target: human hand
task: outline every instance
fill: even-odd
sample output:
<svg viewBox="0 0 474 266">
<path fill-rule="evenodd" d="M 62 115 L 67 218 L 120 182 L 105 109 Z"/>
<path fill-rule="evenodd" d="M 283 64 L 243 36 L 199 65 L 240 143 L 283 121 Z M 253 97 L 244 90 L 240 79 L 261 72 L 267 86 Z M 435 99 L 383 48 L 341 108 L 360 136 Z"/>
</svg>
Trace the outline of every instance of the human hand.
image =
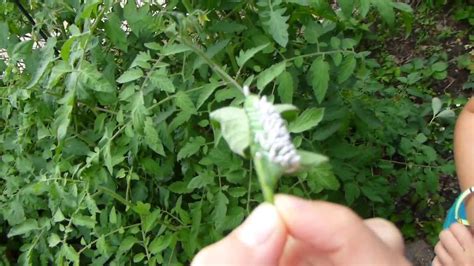
<svg viewBox="0 0 474 266">
<path fill-rule="evenodd" d="M 456 223 L 451 225 L 448 229 L 443 230 L 440 234 L 439 241 L 436 245 L 434 250 L 436 255 L 432 264 L 434 266 L 461 266 L 474 265 L 474 235 L 468 228 L 460 224 Z"/>
<path fill-rule="evenodd" d="M 394 226 L 382 219 L 373 219 L 364 221 L 348 208 L 330 203 L 318 201 L 307 201 L 292 196 L 278 195 L 275 200 L 275 205 L 264 203 L 256 208 L 244 223 L 222 240 L 201 250 L 192 261 L 192 266 L 213 265 L 409 265 L 403 254 L 403 244 L 400 233 Z"/>
</svg>

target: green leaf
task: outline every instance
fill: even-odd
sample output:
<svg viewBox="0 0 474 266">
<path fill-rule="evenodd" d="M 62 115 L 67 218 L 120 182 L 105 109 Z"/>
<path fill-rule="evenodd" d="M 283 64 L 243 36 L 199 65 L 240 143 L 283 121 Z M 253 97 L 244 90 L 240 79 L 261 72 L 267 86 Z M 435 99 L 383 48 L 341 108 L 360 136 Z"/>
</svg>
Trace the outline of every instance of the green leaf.
<svg viewBox="0 0 474 266">
<path fill-rule="evenodd" d="M 75 249 L 69 245 L 65 244 L 61 246 L 61 252 L 66 258 L 68 260 L 72 262 L 76 265 L 80 264 L 79 263 L 79 255 Z"/>
<path fill-rule="evenodd" d="M 354 1 L 352 0 L 338 0 L 338 4 L 339 4 L 342 10 L 344 15 L 349 18 L 350 17 L 351 17 L 354 5 Z"/>
<path fill-rule="evenodd" d="M 127 52 L 128 48 L 127 35 L 121 27 L 122 24 L 117 14 L 113 12 L 109 12 L 111 13 L 108 13 L 107 20 L 104 26 L 106 35 L 107 35 L 114 46 L 125 52 Z"/>
<path fill-rule="evenodd" d="M 213 45 L 207 49 L 205 53 L 207 57 L 211 59 L 220 52 L 228 45 L 230 41 L 229 39 L 225 39 Z M 203 58 L 199 57 L 198 58 L 194 63 L 193 68 L 193 69 L 197 69 L 202 65 L 206 62 L 205 61 Z"/>
<path fill-rule="evenodd" d="M 82 93 L 77 93 L 79 97 L 83 94 L 87 95 L 89 90 L 100 92 L 109 93 L 115 93 L 115 87 L 111 85 L 109 81 L 104 79 L 103 74 L 98 71 L 96 67 L 92 64 L 88 62 L 84 61 L 81 65 L 79 72 L 78 81 L 78 92 Z M 81 98 L 86 98 L 85 96 Z"/>
<path fill-rule="evenodd" d="M 300 156 L 301 160 L 300 162 L 303 167 L 306 168 L 316 167 L 328 161 L 328 159 L 326 156 L 311 152 L 300 150 L 296 151 Z"/>
<path fill-rule="evenodd" d="M 129 68 L 133 68 L 136 66 L 138 66 L 144 69 L 148 69 L 151 67 L 150 63 L 147 62 L 151 60 L 151 57 L 149 53 L 143 52 L 138 52 L 140 53 L 136 56 L 131 65 Z"/>
<path fill-rule="evenodd" d="M 384 201 L 381 196 L 380 193 L 371 186 L 362 186 L 361 188 L 362 194 L 368 198 L 370 200 L 374 202 L 378 202 L 383 203 Z"/>
<path fill-rule="evenodd" d="M 195 177 L 189 182 L 187 187 L 190 189 L 196 189 L 201 188 L 213 183 L 214 177 L 214 176 L 208 173 L 202 173 Z"/>
<path fill-rule="evenodd" d="M 272 66 L 264 71 L 258 76 L 257 83 L 257 87 L 259 91 L 262 91 L 265 87 L 267 85 L 277 77 L 284 71 L 286 67 L 286 62 L 282 62 Z"/>
<path fill-rule="evenodd" d="M 149 49 L 152 50 L 161 50 L 162 48 L 162 47 L 159 43 L 155 42 L 147 42 L 149 43 L 145 43 L 144 46 Z"/>
<path fill-rule="evenodd" d="M 130 69 L 123 73 L 116 81 L 119 83 L 125 83 L 133 81 L 143 77 L 144 74 L 142 70 L 138 68 L 133 68 L 135 69 Z"/>
<path fill-rule="evenodd" d="M 310 6 L 314 8 L 316 11 L 318 16 L 320 16 L 329 20 L 336 20 L 337 18 L 336 14 L 335 13 L 328 0 L 309 0 Z"/>
<path fill-rule="evenodd" d="M 165 56 L 169 56 L 177 54 L 186 52 L 191 50 L 189 47 L 183 44 L 171 44 L 164 46 L 161 50 L 161 55 Z"/>
<path fill-rule="evenodd" d="M 264 8 L 259 12 L 260 18 L 265 29 L 281 47 L 286 47 L 289 37 L 288 30 L 289 26 L 287 22 L 290 16 L 283 16 L 287 8 L 278 7 L 281 1 L 261 0 L 257 2 L 259 6 Z"/>
<path fill-rule="evenodd" d="M 423 133 L 419 133 L 416 137 L 415 140 L 419 143 L 421 144 L 427 141 L 428 139 Z"/>
<path fill-rule="evenodd" d="M 142 261 L 145 257 L 145 255 L 142 251 L 141 253 L 135 254 L 133 257 L 133 261 L 134 263 L 138 263 Z"/>
<path fill-rule="evenodd" d="M 146 215 L 143 219 L 143 229 L 145 232 L 146 233 L 150 232 L 156 225 L 156 223 L 160 217 L 161 215 L 161 213 L 159 209 L 158 209 L 156 210 L 155 210 L 148 215 Z"/>
<path fill-rule="evenodd" d="M 237 65 L 238 63 L 239 67 L 243 67 L 247 61 L 254 57 L 255 55 L 269 46 L 269 42 L 265 44 L 261 45 L 250 49 L 245 51 L 241 50 L 238 57 L 236 57 Z"/>
<path fill-rule="evenodd" d="M 353 110 L 357 117 L 371 128 L 375 129 L 376 128 L 380 128 L 383 126 L 382 122 L 378 119 L 373 110 L 372 110 L 367 107 L 361 102 L 357 100 L 353 100 L 351 105 Z"/>
<path fill-rule="evenodd" d="M 227 206 L 229 202 L 228 198 L 225 195 L 222 191 L 219 191 L 214 199 L 215 206 L 211 214 L 211 218 L 217 228 L 219 228 L 224 224 L 227 211 Z"/>
<path fill-rule="evenodd" d="M 196 112 L 196 107 L 195 107 L 193 102 L 189 96 L 189 95 L 184 92 L 180 91 L 176 94 L 176 106 L 178 107 L 182 110 L 191 114 L 197 113 Z"/>
<path fill-rule="evenodd" d="M 66 137 L 68 128 L 70 123 L 70 118 L 73 108 L 75 101 L 75 92 L 76 91 L 72 90 L 65 94 L 65 95 L 59 102 L 62 106 L 56 110 L 56 118 L 53 124 L 56 129 L 56 134 L 58 141 L 62 141 Z"/>
<path fill-rule="evenodd" d="M 133 246 L 134 244 L 138 243 L 138 238 L 137 240 L 134 236 L 130 236 L 130 235 L 126 237 L 125 237 L 120 244 L 119 248 L 118 249 L 119 252 L 126 252 L 130 250 Z"/>
<path fill-rule="evenodd" d="M 179 161 L 185 158 L 187 158 L 193 155 L 199 151 L 200 147 L 204 145 L 205 144 L 205 140 L 204 138 L 199 136 L 200 137 L 190 138 L 189 140 L 178 153 L 177 156 L 177 160 Z"/>
<path fill-rule="evenodd" d="M 239 33 L 247 29 L 247 26 L 246 26 L 235 21 L 220 20 L 219 23 L 214 24 L 208 29 L 213 32 L 233 33 Z"/>
<path fill-rule="evenodd" d="M 179 194 L 185 194 L 193 191 L 187 187 L 187 182 L 181 181 L 177 181 L 168 186 L 168 188 L 171 192 Z"/>
<path fill-rule="evenodd" d="M 437 114 L 436 117 L 441 118 L 454 118 L 456 116 L 454 111 L 449 109 L 446 109 L 442 111 Z"/>
<path fill-rule="evenodd" d="M 67 62 L 69 61 L 70 56 L 71 52 L 71 48 L 77 38 L 77 36 L 72 36 L 66 41 L 64 43 L 61 48 L 60 54 L 62 59 Z"/>
<path fill-rule="evenodd" d="M 9 28 L 7 23 L 2 21 L 1 23 L 0 21 L 0 36 L 2 36 L 2 38 L 0 40 L 0 48 L 7 48 L 8 44 L 8 40 L 10 36 Z"/>
<path fill-rule="evenodd" d="M 36 68 L 35 74 L 30 82 L 27 86 L 27 89 L 29 89 L 36 85 L 46 71 L 49 65 L 54 59 L 54 48 L 56 44 L 56 38 L 49 38 L 47 42 L 45 47 L 42 50 L 41 54 L 41 58 L 39 64 Z"/>
<path fill-rule="evenodd" d="M 240 108 L 232 107 L 225 107 L 214 111 L 210 114 L 210 118 L 220 123 L 222 134 L 229 146 L 232 151 L 244 157 L 244 151 L 250 144 L 250 132 L 248 119 L 246 114 L 244 110 Z"/>
<path fill-rule="evenodd" d="M 336 28 L 336 23 L 331 22 L 326 20 L 321 23 L 317 21 L 310 20 L 305 26 L 304 29 L 304 36 L 308 43 L 314 44 L 318 43 L 318 39 L 322 36 L 332 31 Z"/>
<path fill-rule="evenodd" d="M 345 81 L 353 74 L 356 67 L 356 63 L 357 63 L 355 58 L 354 55 L 350 54 L 345 57 L 339 69 L 338 73 L 337 80 L 339 84 L 343 83 Z"/>
<path fill-rule="evenodd" d="M 403 12 L 409 13 L 413 13 L 413 11 L 412 7 L 408 4 L 402 2 L 398 2 L 394 1 L 396 2 L 391 2 L 391 5 L 395 8 Z"/>
<path fill-rule="evenodd" d="M 435 63 L 431 66 L 431 70 L 434 72 L 440 72 L 444 71 L 448 68 L 448 64 L 445 62 L 437 62 Z"/>
<path fill-rule="evenodd" d="M 52 69 L 49 78 L 47 86 L 47 88 L 51 89 L 58 84 L 59 80 L 64 76 L 64 74 L 71 72 L 73 70 L 71 66 L 67 63 L 63 61 L 59 61 Z"/>
<path fill-rule="evenodd" d="M 109 222 L 112 224 L 116 224 L 117 222 L 117 216 L 115 208 L 115 206 L 113 206 L 109 214 Z"/>
<path fill-rule="evenodd" d="M 147 108 L 145 106 L 143 95 L 143 91 L 138 91 L 131 97 L 129 105 L 127 105 L 127 109 L 131 109 L 131 114 L 132 124 L 134 128 L 135 129 L 140 132 L 142 132 L 144 125 L 145 119 L 148 112 Z"/>
<path fill-rule="evenodd" d="M 358 186 L 354 183 L 352 182 L 344 185 L 345 197 L 346 201 L 350 206 L 360 195 L 360 190 Z"/>
<path fill-rule="evenodd" d="M 9 232 L 8 231 L 7 237 L 10 238 L 14 236 L 26 234 L 32 231 L 40 229 L 39 228 L 37 221 L 33 219 L 28 219 L 22 223 L 12 227 Z"/>
<path fill-rule="evenodd" d="M 145 120 L 144 126 L 145 142 L 150 148 L 158 154 L 164 156 L 165 156 L 164 148 L 160 138 L 158 132 L 155 127 L 155 123 L 153 121 L 149 116 Z"/>
<path fill-rule="evenodd" d="M 442 103 L 441 100 L 437 97 L 433 97 L 432 100 L 432 105 L 431 103 L 433 114 L 434 115 L 435 115 L 439 113 L 442 107 Z"/>
<path fill-rule="evenodd" d="M 280 98 L 283 103 L 292 103 L 293 99 L 294 89 L 295 84 L 292 76 L 290 72 L 284 71 L 278 78 L 277 80 L 278 84 L 277 90 Z"/>
<path fill-rule="evenodd" d="M 213 82 L 210 83 L 205 85 L 203 89 L 200 90 L 200 92 L 199 96 L 197 100 L 196 107 L 197 111 L 203 105 L 214 92 L 219 86 L 219 83 Z"/>
<path fill-rule="evenodd" d="M 318 125 L 322 120 L 324 116 L 324 108 L 310 108 L 305 110 L 302 114 L 298 116 L 298 118 L 290 123 L 288 127 L 290 133 L 300 133 L 308 130 Z"/>
<path fill-rule="evenodd" d="M 176 89 L 166 70 L 166 68 L 160 68 L 158 69 L 153 71 L 149 74 L 149 78 L 152 85 L 162 91 L 170 93 L 175 93 Z"/>
<path fill-rule="evenodd" d="M 371 0 L 372 4 L 374 4 L 380 14 L 386 23 L 390 25 L 391 26 L 394 24 L 395 20 L 395 14 L 392 5 L 392 1 L 390 0 Z"/>
<path fill-rule="evenodd" d="M 92 229 L 95 227 L 96 221 L 92 217 L 88 216 L 80 215 L 82 214 L 76 214 L 78 215 L 74 215 L 72 219 L 72 223 L 77 226 L 82 226 L 87 227 Z"/>
<path fill-rule="evenodd" d="M 182 111 L 184 112 L 177 113 L 179 114 L 173 119 L 169 125 L 168 129 L 170 133 L 171 132 L 175 130 L 175 129 L 187 122 L 188 122 L 192 115 L 191 113 Z"/>
<path fill-rule="evenodd" d="M 80 17 L 83 19 L 91 18 L 91 14 L 95 11 L 100 3 L 100 1 L 98 0 L 90 0 L 92 1 L 88 1 L 83 7 L 82 13 L 81 13 Z"/>
<path fill-rule="evenodd" d="M 54 247 L 61 242 L 61 240 L 59 236 L 57 234 L 53 233 L 48 237 L 48 246 L 50 247 Z"/>
<path fill-rule="evenodd" d="M 148 247 L 149 251 L 153 254 L 157 254 L 161 252 L 167 248 L 171 243 L 172 239 L 172 235 L 170 234 L 169 234 L 165 236 L 161 236 L 154 238 L 154 239 L 150 244 Z"/>
<path fill-rule="evenodd" d="M 359 10 L 362 18 L 365 18 L 367 15 L 369 11 L 370 7 L 370 1 L 372 0 L 360 0 L 360 6 Z"/>
<path fill-rule="evenodd" d="M 149 203 L 144 203 L 140 201 L 139 200 L 133 208 L 132 206 L 132 210 L 136 212 L 137 214 L 142 215 L 148 215 L 150 214 L 150 210 L 151 206 Z"/>
<path fill-rule="evenodd" d="M 294 113 L 298 111 L 298 108 L 295 106 L 291 104 L 274 104 L 274 107 L 282 116 L 288 113 Z"/>
<path fill-rule="evenodd" d="M 58 208 L 53 217 L 54 218 L 52 218 L 55 223 L 60 222 L 64 220 L 65 220 L 65 218 L 63 214 L 59 208 Z"/>
<path fill-rule="evenodd" d="M 313 62 L 309 71 L 309 75 L 310 83 L 311 84 L 316 98 L 319 103 L 321 103 L 326 95 L 329 84 L 329 64 L 321 57 L 317 57 Z"/>
<path fill-rule="evenodd" d="M 323 188 L 325 189 L 332 190 L 338 190 L 340 186 L 339 180 L 336 177 L 332 171 L 330 166 L 328 163 L 324 163 L 320 165 L 311 169 L 308 174 L 308 178 L 309 178 L 313 180 Z"/>
</svg>

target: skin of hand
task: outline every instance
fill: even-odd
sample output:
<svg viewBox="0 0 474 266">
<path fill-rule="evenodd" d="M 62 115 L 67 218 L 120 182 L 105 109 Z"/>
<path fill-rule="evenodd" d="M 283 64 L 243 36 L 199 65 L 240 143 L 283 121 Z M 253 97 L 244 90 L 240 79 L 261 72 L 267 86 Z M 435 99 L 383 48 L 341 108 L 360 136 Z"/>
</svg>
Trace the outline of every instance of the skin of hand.
<svg viewBox="0 0 474 266">
<path fill-rule="evenodd" d="M 435 252 L 436 256 L 431 264 L 434 266 L 463 266 L 474 265 L 474 236 L 472 232 L 463 225 L 455 223 L 448 229 L 442 231 L 439 236 L 440 240 L 435 247 Z"/>
<path fill-rule="evenodd" d="M 459 117 L 456 124 L 454 136 L 454 150 L 456 169 L 461 189 L 463 191 L 474 185 L 474 164 L 472 163 L 474 159 L 474 98 L 471 98 L 464 108 Z M 470 223 L 474 223 L 474 197 L 470 197 L 466 202 L 466 207 L 468 219 Z"/>
<path fill-rule="evenodd" d="M 214 265 L 341 265 L 410 265 L 403 255 L 403 241 L 399 232 L 391 223 L 381 219 L 373 219 L 364 221 L 349 209 L 340 205 L 318 201 L 309 201 L 286 195 L 278 195 L 275 199 L 275 205 L 264 203 L 256 208 L 244 223 L 220 241 L 205 248 L 198 253 L 192 262 L 191 266 Z"/>
</svg>

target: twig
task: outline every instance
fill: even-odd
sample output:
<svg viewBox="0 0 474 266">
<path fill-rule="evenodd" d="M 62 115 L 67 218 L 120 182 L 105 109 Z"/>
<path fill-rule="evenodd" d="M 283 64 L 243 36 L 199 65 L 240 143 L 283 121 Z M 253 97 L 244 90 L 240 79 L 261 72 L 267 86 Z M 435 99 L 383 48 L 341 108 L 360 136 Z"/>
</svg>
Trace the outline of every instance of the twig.
<svg viewBox="0 0 474 266">
<path fill-rule="evenodd" d="M 21 12 L 27 19 L 33 27 L 36 27 L 37 24 L 36 23 L 32 16 L 30 14 L 20 2 L 19 0 L 15 0 L 14 2 L 20 10 Z M 50 34 L 46 32 L 41 28 L 39 28 L 39 32 L 45 42 L 47 41 L 50 35 Z M 56 47 L 54 47 L 55 55 L 58 56 L 59 54 L 59 52 Z"/>
</svg>

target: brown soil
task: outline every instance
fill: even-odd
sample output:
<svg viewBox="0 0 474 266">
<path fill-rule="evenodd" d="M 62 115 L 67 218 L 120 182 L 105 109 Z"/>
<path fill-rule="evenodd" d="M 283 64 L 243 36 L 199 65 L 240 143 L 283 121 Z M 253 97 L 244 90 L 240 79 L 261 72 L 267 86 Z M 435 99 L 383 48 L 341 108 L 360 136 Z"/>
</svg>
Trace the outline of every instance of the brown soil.
<svg viewBox="0 0 474 266">
<path fill-rule="evenodd" d="M 408 260 L 412 262 L 413 266 L 425 266 L 430 265 L 432 260 L 433 260 L 434 256 L 433 248 L 423 240 L 419 240 L 409 243 L 406 244 L 406 256 Z"/>
<path fill-rule="evenodd" d="M 457 65 L 457 58 L 460 56 L 470 52 L 474 55 L 474 49 L 469 41 L 468 36 L 473 33 L 473 29 L 467 22 L 457 21 L 452 17 L 453 7 L 447 6 L 443 9 L 431 15 L 436 18 L 432 22 L 426 21 L 425 24 L 421 24 L 415 19 L 413 27 L 413 31 L 408 37 L 402 36 L 395 37 L 387 41 L 385 48 L 389 54 L 395 56 L 395 61 L 400 65 L 408 62 L 412 59 L 418 57 L 427 58 L 436 52 L 446 52 L 448 55 L 449 66 L 448 71 L 448 77 L 444 80 L 438 81 L 434 81 L 432 85 L 433 91 L 438 95 L 442 95 L 449 94 L 453 96 L 471 96 L 474 92 L 463 90 L 463 86 L 468 80 L 470 75 L 468 69 L 460 69 Z M 448 33 L 446 32 L 450 32 L 448 36 L 440 37 Z"/>
</svg>

